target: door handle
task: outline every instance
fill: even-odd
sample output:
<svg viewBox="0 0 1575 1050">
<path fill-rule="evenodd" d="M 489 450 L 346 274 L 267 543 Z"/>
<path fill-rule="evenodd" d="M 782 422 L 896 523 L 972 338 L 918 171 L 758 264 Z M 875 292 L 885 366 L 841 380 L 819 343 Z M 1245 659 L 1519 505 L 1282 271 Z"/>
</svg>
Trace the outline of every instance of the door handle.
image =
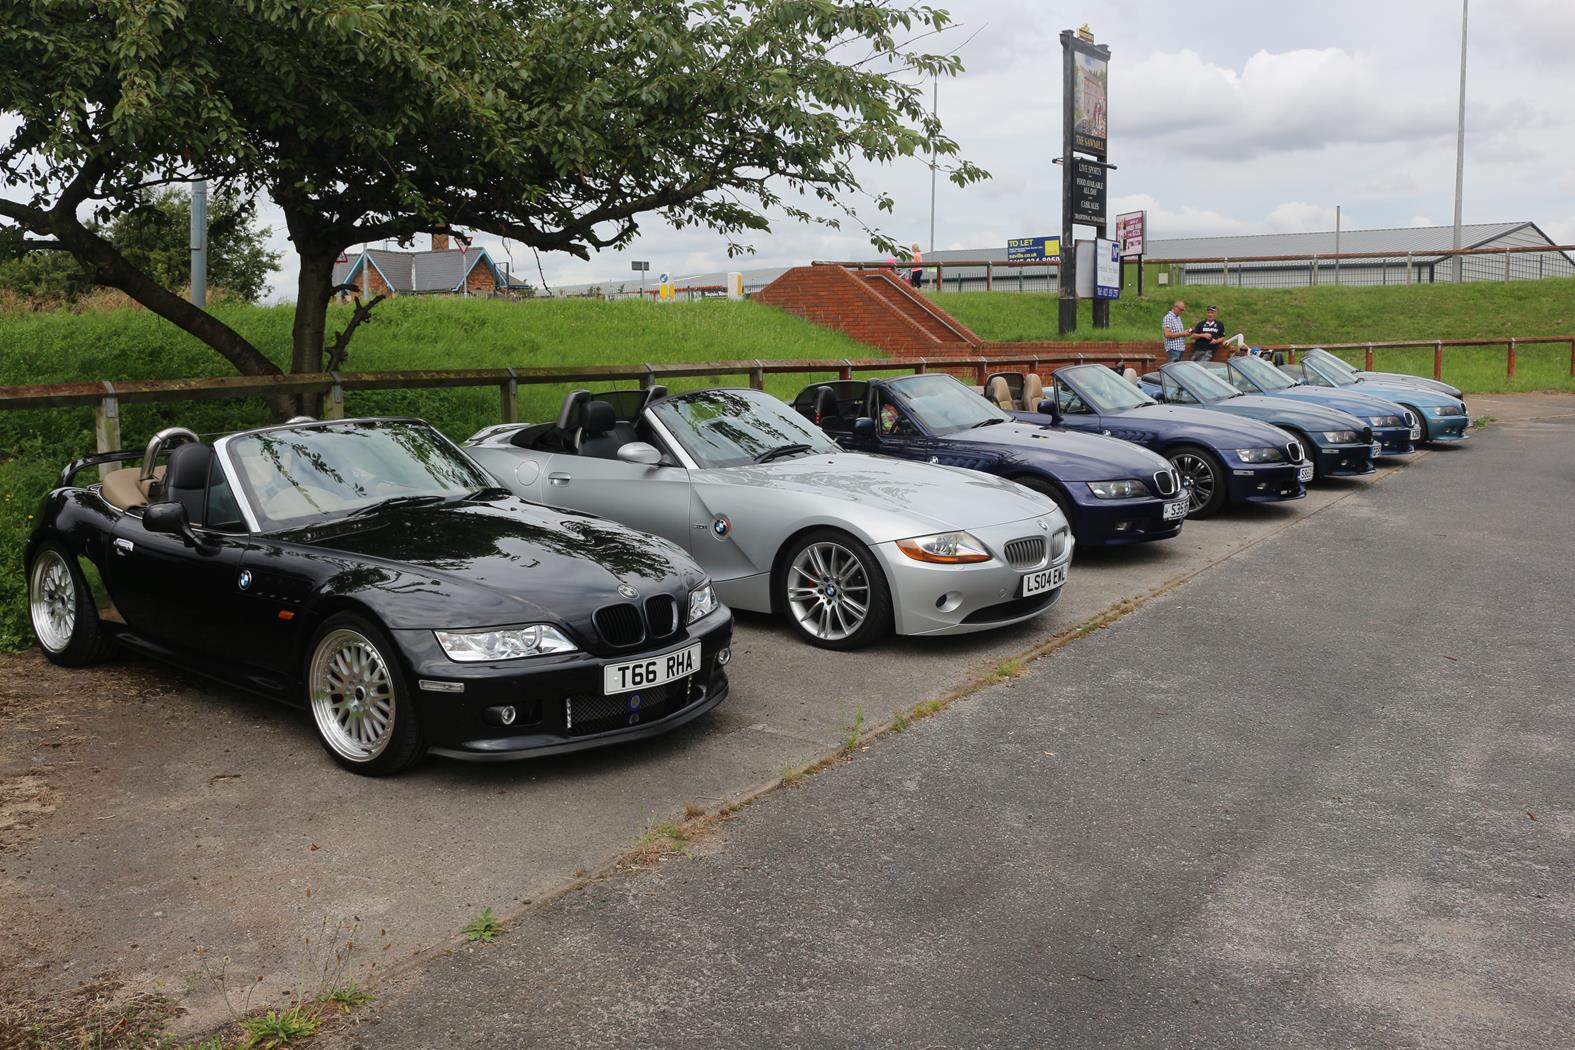
<svg viewBox="0 0 1575 1050">
<path fill-rule="evenodd" d="M 117 538 L 113 541 L 112 546 L 115 552 L 120 555 L 126 555 L 132 552 L 134 545 L 132 541 L 122 538 Z"/>
<path fill-rule="evenodd" d="M 553 472 L 548 475 L 548 480 L 551 485 L 560 486 L 569 484 L 572 479 L 570 474 L 562 472 Z"/>
</svg>

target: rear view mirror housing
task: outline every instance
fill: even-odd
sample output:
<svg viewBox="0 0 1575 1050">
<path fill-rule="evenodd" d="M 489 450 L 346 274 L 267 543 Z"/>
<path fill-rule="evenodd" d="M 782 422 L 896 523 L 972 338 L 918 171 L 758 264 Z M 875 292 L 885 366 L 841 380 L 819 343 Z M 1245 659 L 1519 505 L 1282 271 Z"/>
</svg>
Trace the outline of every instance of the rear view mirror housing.
<svg viewBox="0 0 1575 1050">
<path fill-rule="evenodd" d="M 870 417 L 859 417 L 853 422 L 852 434 L 857 437 L 875 439 L 877 435 L 876 425 L 874 419 Z"/>
<path fill-rule="evenodd" d="M 191 528 L 184 504 L 172 501 L 164 501 L 148 504 L 142 515 L 143 528 L 147 531 L 155 533 L 179 536 L 186 544 L 195 548 L 204 547 L 203 541 Z"/>
<path fill-rule="evenodd" d="M 624 462 L 652 466 L 661 464 L 662 458 L 661 452 L 649 443 L 636 441 L 622 445 L 617 451 L 617 458 Z"/>
</svg>

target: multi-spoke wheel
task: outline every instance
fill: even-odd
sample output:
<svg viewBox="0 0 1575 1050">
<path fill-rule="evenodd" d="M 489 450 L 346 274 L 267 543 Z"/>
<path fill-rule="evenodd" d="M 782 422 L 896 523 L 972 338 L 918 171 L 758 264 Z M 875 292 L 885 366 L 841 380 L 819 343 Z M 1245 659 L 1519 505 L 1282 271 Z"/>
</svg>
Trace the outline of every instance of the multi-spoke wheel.
<svg viewBox="0 0 1575 1050">
<path fill-rule="evenodd" d="M 1196 446 L 1181 446 L 1171 451 L 1167 456 L 1180 475 L 1182 484 L 1189 489 L 1188 517 L 1203 518 L 1216 512 L 1224 505 L 1227 494 L 1224 474 L 1218 460 L 1209 452 Z"/>
<path fill-rule="evenodd" d="M 69 553 L 52 541 L 41 545 L 35 554 L 28 575 L 28 591 L 30 619 L 36 637 L 47 658 L 62 666 L 79 666 L 96 662 L 107 654 L 109 641 L 102 632 L 93 598 L 80 570 Z"/>
<path fill-rule="evenodd" d="M 834 649 L 853 649 L 872 642 L 890 630 L 892 619 L 889 588 L 875 558 L 864 545 L 849 535 L 832 530 L 819 530 L 801 537 L 787 552 L 779 576 L 779 606 L 802 637 L 813 645 Z"/>
<path fill-rule="evenodd" d="M 417 717 L 404 686 L 403 676 L 394 660 L 391 642 L 371 624 L 349 615 L 331 618 L 319 630 L 311 650 L 306 679 L 311 710 L 318 734 L 326 749 L 342 765 L 357 772 L 376 775 L 396 772 L 418 759 L 423 751 Z"/>
</svg>

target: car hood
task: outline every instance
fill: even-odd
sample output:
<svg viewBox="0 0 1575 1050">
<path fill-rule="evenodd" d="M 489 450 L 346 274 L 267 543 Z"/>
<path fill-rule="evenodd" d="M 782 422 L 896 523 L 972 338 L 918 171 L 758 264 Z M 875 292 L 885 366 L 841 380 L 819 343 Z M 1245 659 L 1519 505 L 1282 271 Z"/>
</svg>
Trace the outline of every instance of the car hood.
<svg viewBox="0 0 1575 1050">
<path fill-rule="evenodd" d="M 1459 406 L 1463 403 L 1457 398 L 1431 390 L 1399 384 L 1388 384 L 1373 380 L 1362 379 L 1356 384 L 1357 390 L 1390 400 L 1420 407 Z"/>
<path fill-rule="evenodd" d="M 1438 392 L 1458 399 L 1462 397 L 1462 391 L 1458 388 L 1438 380 L 1408 374 L 1370 371 L 1359 371 L 1358 375 L 1361 379 L 1396 385 L 1411 387 Z"/>
<path fill-rule="evenodd" d="M 823 505 L 852 504 L 912 522 L 917 526 L 901 531 L 899 535 L 915 535 L 921 532 L 990 527 L 1047 513 L 1044 498 L 1018 485 L 970 470 L 846 452 L 801 456 L 760 465 L 705 469 L 699 477 L 706 486 L 736 486 L 790 491 L 800 495 L 805 502 L 820 501 Z"/>
<path fill-rule="evenodd" d="M 1374 415 L 1399 415 L 1399 406 L 1391 400 L 1374 394 L 1358 393 L 1350 388 L 1337 389 L 1324 387 L 1300 386 L 1278 392 L 1272 396 L 1280 399 L 1305 401 L 1312 404 L 1318 404 L 1357 416 L 1365 421 Z"/>
<path fill-rule="evenodd" d="M 1289 427 L 1307 432 L 1350 429 L 1354 426 L 1366 426 L 1365 420 L 1354 418 L 1352 414 L 1312 402 L 1300 403 L 1283 398 L 1244 394 L 1238 397 L 1211 403 L 1208 407 L 1218 410 L 1238 413 L 1278 426 Z"/>
<path fill-rule="evenodd" d="M 1168 436 L 1174 436 L 1184 428 L 1184 437 L 1205 442 L 1220 450 L 1265 445 L 1278 446 L 1286 440 L 1286 434 L 1268 424 L 1204 408 L 1174 405 L 1145 405 L 1122 413 L 1102 415 L 1100 419 L 1113 429 L 1128 425 L 1140 427 L 1148 424 Z"/>
<path fill-rule="evenodd" d="M 315 548 L 326 557 L 343 556 L 345 565 L 331 586 L 376 606 L 388 626 L 434 628 L 496 625 L 544 620 L 571 623 L 585 619 L 596 607 L 629 600 L 618 588 L 630 587 L 643 598 L 661 592 L 682 595 L 704 577 L 688 556 L 670 542 L 596 517 L 509 499 L 398 508 L 360 518 L 344 519 L 281 535 L 278 539 Z"/>
<path fill-rule="evenodd" d="M 1170 470 L 1170 463 L 1165 458 L 1129 442 L 1101 435 L 1082 433 L 1051 426 L 1039 427 L 1023 423 L 1010 423 L 979 428 L 939 439 L 949 447 L 1007 447 L 1020 454 L 1025 463 L 1041 467 L 1064 481 L 1094 481 L 1133 477 L 1145 479 L 1157 471 Z"/>
</svg>

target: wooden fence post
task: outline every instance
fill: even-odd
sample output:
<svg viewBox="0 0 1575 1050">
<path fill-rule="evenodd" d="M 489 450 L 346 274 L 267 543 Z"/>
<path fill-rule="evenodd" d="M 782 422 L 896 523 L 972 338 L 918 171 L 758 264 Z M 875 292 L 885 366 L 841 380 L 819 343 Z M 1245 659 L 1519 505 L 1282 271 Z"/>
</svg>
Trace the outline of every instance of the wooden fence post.
<svg viewBox="0 0 1575 1050">
<path fill-rule="evenodd" d="M 103 382 L 106 393 L 95 408 L 95 434 L 98 453 L 116 452 L 121 450 L 121 429 L 118 411 L 118 403 L 113 384 L 107 380 Z M 104 479 L 110 471 L 117 468 L 119 464 L 108 463 L 99 465 L 100 480 Z"/>
<path fill-rule="evenodd" d="M 839 370 L 839 379 L 842 381 L 851 381 L 853 376 L 851 362 L 847 359 L 843 359 L 843 363 Z"/>
<path fill-rule="evenodd" d="M 1365 369 L 1372 372 L 1374 364 L 1374 348 L 1372 343 L 1368 343 L 1366 347 L 1365 358 Z"/>
<path fill-rule="evenodd" d="M 982 387 L 986 384 L 988 362 L 985 358 L 979 358 L 976 367 L 976 378 L 978 386 Z"/>
<path fill-rule="evenodd" d="M 1516 340 L 1512 338 L 1508 340 L 1507 361 L 1507 378 L 1514 379 L 1516 372 Z"/>
<path fill-rule="evenodd" d="M 1406 258 L 1406 285 L 1409 286 L 1413 283 L 1413 264 L 1412 253 L 1408 252 Z"/>
<path fill-rule="evenodd" d="M 989 292 L 993 291 L 993 262 L 987 261 L 986 266 L 985 282 L 986 282 L 985 290 Z"/>
<path fill-rule="evenodd" d="M 656 373 L 654 367 L 648 363 L 644 363 L 643 366 L 646 370 L 645 375 L 640 378 L 640 385 L 641 389 L 650 389 L 655 383 L 655 377 Z"/>
<path fill-rule="evenodd" d="M 518 384 L 515 369 L 508 367 L 509 378 L 500 384 L 500 406 L 501 422 L 506 423 L 515 423 L 519 422 L 518 397 Z"/>
<path fill-rule="evenodd" d="M 944 291 L 943 278 L 944 267 L 937 263 L 935 274 L 935 291 L 940 292 Z"/>
<path fill-rule="evenodd" d="M 763 364 L 759 359 L 755 359 L 755 367 L 750 370 L 750 382 L 753 389 L 758 390 L 764 390 L 764 368 Z"/>
<path fill-rule="evenodd" d="M 1443 345 L 1441 340 L 1434 343 L 1434 369 L 1433 378 L 1440 380 L 1442 379 L 1443 360 Z"/>
<path fill-rule="evenodd" d="M 345 408 L 344 393 L 338 372 L 329 372 L 333 382 L 324 401 L 322 413 L 324 419 L 329 420 L 343 419 L 345 415 Z"/>
<path fill-rule="evenodd" d="M 1510 251 L 1506 249 L 1503 257 L 1504 261 L 1503 268 L 1503 281 L 1507 284 L 1510 280 L 1510 267 L 1511 255 Z"/>
<path fill-rule="evenodd" d="M 918 361 L 918 363 L 915 367 L 915 374 L 926 374 L 927 370 L 927 359 L 921 356 Z M 1572 341 L 1572 361 L 1575 361 L 1575 341 Z"/>
</svg>

